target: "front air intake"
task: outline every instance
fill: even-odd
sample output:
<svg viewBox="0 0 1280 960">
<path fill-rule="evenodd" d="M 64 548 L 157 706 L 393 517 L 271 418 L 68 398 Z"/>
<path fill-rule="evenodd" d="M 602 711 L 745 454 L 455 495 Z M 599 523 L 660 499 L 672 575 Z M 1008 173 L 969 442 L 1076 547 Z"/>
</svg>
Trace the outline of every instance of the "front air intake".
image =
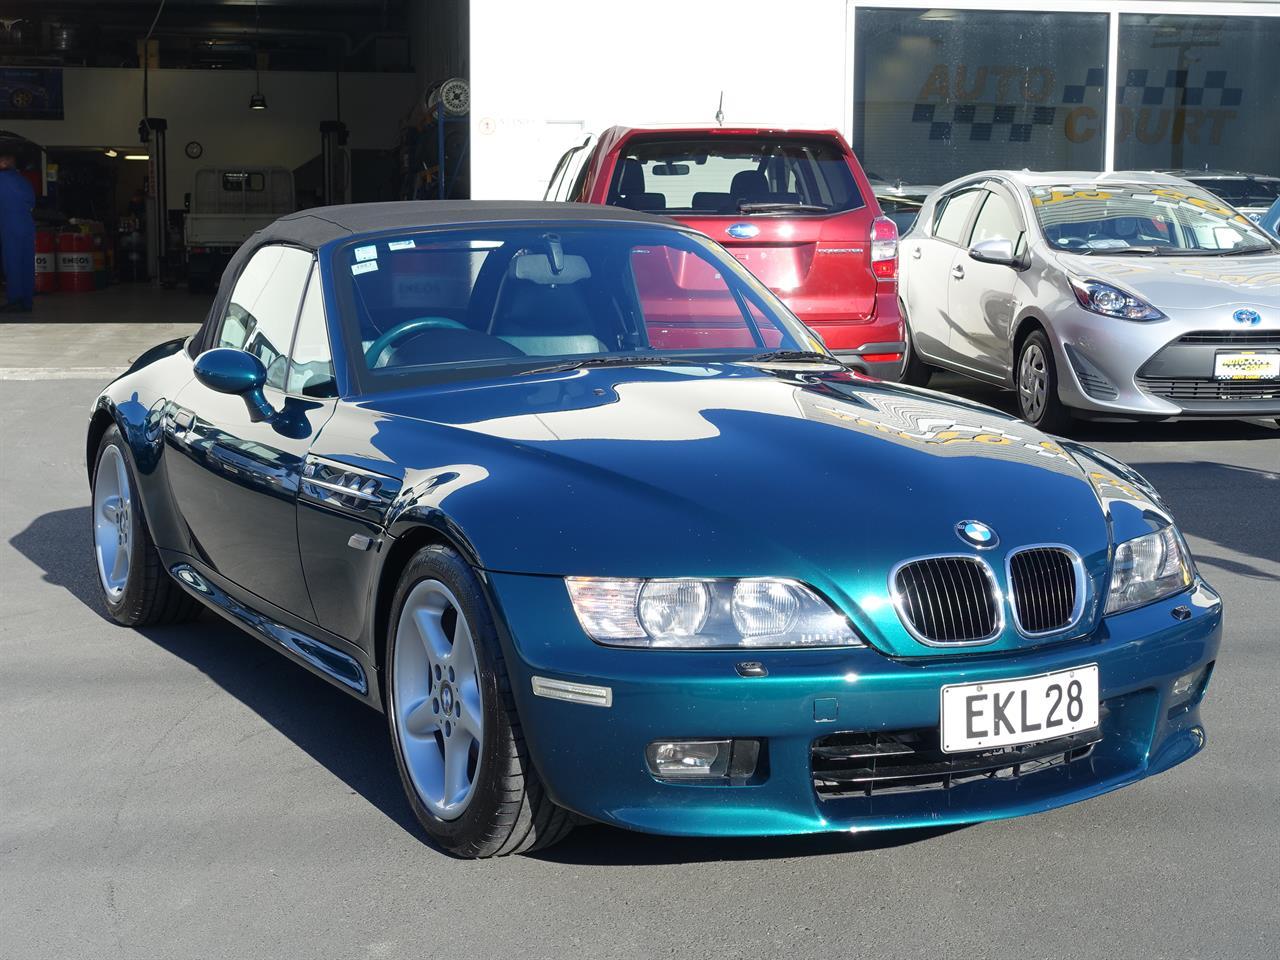
<svg viewBox="0 0 1280 960">
<path fill-rule="evenodd" d="M 911 561 L 897 568 L 892 578 L 894 599 L 901 618 L 912 634 L 926 644 L 935 645 L 984 643 L 994 639 L 1001 630 L 1000 602 L 997 588 L 988 565 L 972 557 L 948 556 Z"/>
</svg>

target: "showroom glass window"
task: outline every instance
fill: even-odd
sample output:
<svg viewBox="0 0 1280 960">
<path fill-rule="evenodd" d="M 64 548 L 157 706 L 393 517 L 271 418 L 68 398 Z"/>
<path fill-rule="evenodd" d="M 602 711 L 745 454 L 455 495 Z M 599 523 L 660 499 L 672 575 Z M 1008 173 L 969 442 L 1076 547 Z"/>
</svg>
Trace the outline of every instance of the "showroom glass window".
<svg viewBox="0 0 1280 960">
<path fill-rule="evenodd" d="M 1280 83 L 1280 18 L 1127 14 L 1120 17 L 1117 101 L 1116 169 L 1198 169 L 1235 170 L 1280 175 L 1280 111 L 1275 110 Z"/>
<path fill-rule="evenodd" d="M 1045 13 L 942 9 L 914 10 L 858 8 L 855 17 L 855 68 L 854 149 L 872 179 L 913 184 L 939 184 L 978 170 L 998 168 L 1063 169 L 1102 169 L 1105 149 L 1105 83 L 1109 17 L 1100 13 Z"/>
</svg>

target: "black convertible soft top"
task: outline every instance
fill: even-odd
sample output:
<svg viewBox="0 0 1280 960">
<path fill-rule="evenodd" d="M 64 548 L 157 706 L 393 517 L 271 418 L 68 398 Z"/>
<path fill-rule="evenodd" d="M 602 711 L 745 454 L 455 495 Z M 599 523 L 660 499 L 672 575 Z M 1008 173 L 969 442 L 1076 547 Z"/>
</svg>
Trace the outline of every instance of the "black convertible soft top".
<svg viewBox="0 0 1280 960">
<path fill-rule="evenodd" d="M 246 260 L 260 247 L 269 243 L 283 243 L 314 250 L 330 241 L 367 233 L 480 223 L 513 222 L 620 222 L 677 225 L 668 218 L 622 208 L 603 205 L 533 201 L 495 201 L 442 200 L 438 201 L 402 201 L 338 205 L 312 208 L 284 216 L 251 236 L 228 262 L 217 294 L 205 322 L 190 343 L 190 352 L 194 356 L 213 345 L 213 333 L 226 308 L 234 281 Z"/>
</svg>

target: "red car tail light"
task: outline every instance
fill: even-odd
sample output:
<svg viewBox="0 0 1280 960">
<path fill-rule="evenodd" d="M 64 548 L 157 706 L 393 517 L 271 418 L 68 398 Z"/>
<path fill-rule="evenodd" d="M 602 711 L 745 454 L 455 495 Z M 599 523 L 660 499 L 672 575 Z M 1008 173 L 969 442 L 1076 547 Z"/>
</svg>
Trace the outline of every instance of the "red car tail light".
<svg viewBox="0 0 1280 960">
<path fill-rule="evenodd" d="M 898 245 L 898 234 L 896 224 L 887 217 L 880 216 L 873 220 L 871 234 L 871 258 L 873 274 L 880 280 L 892 280 L 896 278 Z"/>
</svg>

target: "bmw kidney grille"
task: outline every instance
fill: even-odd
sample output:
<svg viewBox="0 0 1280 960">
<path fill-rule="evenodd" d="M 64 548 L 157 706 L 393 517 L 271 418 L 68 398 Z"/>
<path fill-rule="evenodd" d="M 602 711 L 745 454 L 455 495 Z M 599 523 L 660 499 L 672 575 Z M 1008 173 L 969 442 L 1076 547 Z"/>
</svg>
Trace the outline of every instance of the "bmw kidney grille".
<svg viewBox="0 0 1280 960">
<path fill-rule="evenodd" d="M 953 644 L 982 643 L 995 638 L 1002 626 L 997 591 L 988 567 L 981 561 L 969 557 L 948 556 L 916 560 L 902 565 L 894 574 L 893 585 L 900 614 L 915 636 L 929 644 Z"/>
</svg>

